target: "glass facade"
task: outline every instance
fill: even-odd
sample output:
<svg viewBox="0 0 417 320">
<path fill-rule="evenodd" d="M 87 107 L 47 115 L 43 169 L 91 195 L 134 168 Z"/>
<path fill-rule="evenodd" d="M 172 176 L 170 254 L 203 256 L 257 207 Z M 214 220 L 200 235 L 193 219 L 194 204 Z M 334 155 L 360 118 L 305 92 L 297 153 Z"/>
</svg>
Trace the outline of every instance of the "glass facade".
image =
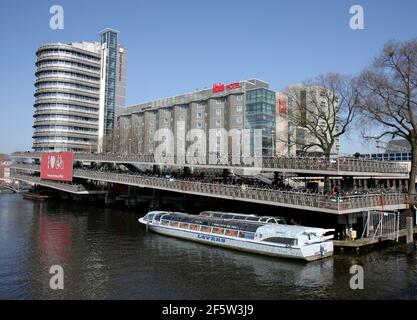
<svg viewBox="0 0 417 320">
<path fill-rule="evenodd" d="M 412 157 L 411 151 L 410 153 L 384 153 L 370 154 L 364 155 L 365 157 L 373 160 L 394 161 L 411 161 Z"/>
<path fill-rule="evenodd" d="M 106 76 L 105 103 L 105 116 L 104 120 L 105 126 L 105 134 L 111 134 L 114 127 L 115 119 L 115 104 L 116 82 L 116 70 L 117 48 L 118 47 L 117 40 L 117 31 L 108 30 L 101 34 L 101 44 L 107 48 Z"/>
<path fill-rule="evenodd" d="M 270 156 L 274 155 L 275 145 L 276 110 L 275 93 L 274 91 L 264 88 L 251 90 L 246 92 L 245 128 L 252 129 L 262 129 L 262 152 L 263 156 Z M 251 133 L 251 147 L 253 151 L 254 135 Z"/>
</svg>

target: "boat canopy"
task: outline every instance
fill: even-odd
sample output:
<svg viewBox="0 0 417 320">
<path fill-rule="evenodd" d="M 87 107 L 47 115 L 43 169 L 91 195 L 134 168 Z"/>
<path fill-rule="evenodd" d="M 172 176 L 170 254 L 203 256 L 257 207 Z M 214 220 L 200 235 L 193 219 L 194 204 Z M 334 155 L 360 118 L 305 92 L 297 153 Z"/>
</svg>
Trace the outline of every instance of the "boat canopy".
<svg viewBox="0 0 417 320">
<path fill-rule="evenodd" d="M 265 223 L 259 222 L 242 220 L 226 219 L 220 219 L 215 217 L 205 216 L 195 216 L 183 213 L 175 212 L 154 211 L 147 214 L 144 218 L 145 221 L 153 222 L 170 221 L 174 221 L 178 222 L 196 224 L 200 225 L 238 230 L 252 232 L 254 233 L 260 227 L 265 225 Z"/>
<path fill-rule="evenodd" d="M 213 217 L 215 217 L 223 219 L 232 219 L 250 221 L 268 223 L 276 223 L 285 224 L 285 220 L 283 217 L 263 216 L 259 216 L 252 214 L 244 214 L 228 212 L 214 211 L 204 211 L 200 213 L 200 216 Z"/>
</svg>

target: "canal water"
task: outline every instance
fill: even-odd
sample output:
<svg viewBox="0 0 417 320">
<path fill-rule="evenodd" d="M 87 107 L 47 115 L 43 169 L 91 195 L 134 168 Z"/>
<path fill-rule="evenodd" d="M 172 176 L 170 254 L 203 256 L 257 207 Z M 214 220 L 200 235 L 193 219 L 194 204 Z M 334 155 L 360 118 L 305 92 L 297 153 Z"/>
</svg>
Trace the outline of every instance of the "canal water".
<svg viewBox="0 0 417 320">
<path fill-rule="evenodd" d="M 361 254 L 337 254 L 325 260 L 307 263 L 272 258 L 238 252 L 185 241 L 147 232 L 138 223 L 139 212 L 101 207 L 94 204 L 55 201 L 37 202 L 22 199 L 20 195 L 0 195 L 0 299 L 417 299 L 417 256 L 409 257 L 404 254 L 401 245 Z M 351 290 L 349 284 L 351 276 L 349 272 L 350 267 L 355 264 L 364 267 L 364 290 Z M 64 290 L 52 290 L 49 285 L 50 277 L 49 270 L 52 265 L 61 265 L 64 270 Z"/>
</svg>

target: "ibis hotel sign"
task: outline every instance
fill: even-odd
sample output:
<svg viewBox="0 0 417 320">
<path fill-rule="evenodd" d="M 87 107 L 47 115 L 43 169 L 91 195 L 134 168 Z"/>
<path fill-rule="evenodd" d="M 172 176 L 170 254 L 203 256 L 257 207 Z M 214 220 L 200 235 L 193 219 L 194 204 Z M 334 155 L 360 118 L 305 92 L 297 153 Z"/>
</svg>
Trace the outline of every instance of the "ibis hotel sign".
<svg viewBox="0 0 417 320">
<path fill-rule="evenodd" d="M 73 175 L 73 152 L 52 152 L 50 153 L 43 153 L 41 157 L 41 179 L 47 180 L 68 181 L 72 181 Z"/>
<path fill-rule="evenodd" d="M 232 90 L 238 88 L 242 87 L 241 86 L 239 82 L 235 82 L 237 83 L 234 83 L 226 85 L 222 84 L 223 83 L 214 84 L 213 87 L 212 91 L 213 93 L 220 92 L 227 90 Z"/>
</svg>

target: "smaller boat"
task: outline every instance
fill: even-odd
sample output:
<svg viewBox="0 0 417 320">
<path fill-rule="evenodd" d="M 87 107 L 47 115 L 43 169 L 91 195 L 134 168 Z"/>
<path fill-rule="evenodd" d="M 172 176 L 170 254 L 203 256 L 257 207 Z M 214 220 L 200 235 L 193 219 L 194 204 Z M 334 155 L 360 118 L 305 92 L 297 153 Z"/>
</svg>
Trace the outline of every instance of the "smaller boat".
<svg viewBox="0 0 417 320">
<path fill-rule="evenodd" d="M 32 200 L 43 201 L 48 199 L 49 197 L 48 195 L 44 195 L 28 192 L 22 194 L 24 199 Z"/>
<path fill-rule="evenodd" d="M 326 229 L 282 224 L 281 218 L 209 211 L 203 212 L 197 216 L 179 212 L 157 211 L 152 211 L 138 220 L 150 230 L 160 234 L 238 250 L 277 257 L 300 259 L 311 261 L 327 257 L 333 255 L 333 235 L 325 235 L 330 232 L 334 232 L 334 229 Z"/>
</svg>

